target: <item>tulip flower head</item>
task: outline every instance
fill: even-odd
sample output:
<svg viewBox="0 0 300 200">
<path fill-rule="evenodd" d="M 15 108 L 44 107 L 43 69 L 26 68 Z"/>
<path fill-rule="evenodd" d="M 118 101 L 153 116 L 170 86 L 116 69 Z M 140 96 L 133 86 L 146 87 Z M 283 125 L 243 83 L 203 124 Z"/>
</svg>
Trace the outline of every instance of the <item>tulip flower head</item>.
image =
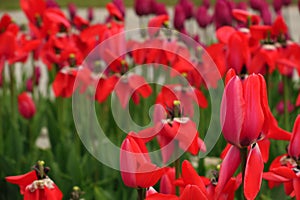
<svg viewBox="0 0 300 200">
<path fill-rule="evenodd" d="M 36 109 L 35 104 L 33 100 L 29 94 L 30 93 L 24 92 L 18 96 L 18 108 L 19 112 L 24 118 L 29 119 L 33 117 L 36 112 Z"/>
<path fill-rule="evenodd" d="M 55 184 L 47 175 L 50 169 L 49 168 L 44 166 L 44 161 L 38 161 L 36 165 L 33 167 L 33 171 L 27 173 L 23 175 L 15 176 L 10 176 L 5 178 L 7 182 L 8 182 L 19 185 L 20 189 L 20 193 L 23 195 L 25 200 L 45 200 L 49 199 L 54 200 L 61 200 L 63 196 L 61 192 L 57 186 Z"/>
</svg>

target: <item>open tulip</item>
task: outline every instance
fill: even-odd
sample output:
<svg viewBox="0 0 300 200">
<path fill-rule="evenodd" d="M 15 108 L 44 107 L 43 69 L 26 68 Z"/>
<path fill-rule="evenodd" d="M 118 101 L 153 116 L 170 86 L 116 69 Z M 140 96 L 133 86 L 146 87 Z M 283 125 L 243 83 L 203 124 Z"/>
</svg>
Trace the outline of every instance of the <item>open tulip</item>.
<svg viewBox="0 0 300 200">
<path fill-rule="evenodd" d="M 46 174 L 49 170 L 48 168 L 44 168 L 44 162 L 42 161 L 38 161 L 37 165 L 35 165 L 35 170 L 34 170 L 23 175 L 13 176 L 9 176 L 5 178 L 7 182 L 8 182 L 19 185 L 21 194 L 24 195 L 24 200 L 45 200 L 49 199 L 54 200 L 61 200 L 63 196 L 62 192 L 59 189 L 56 185 Z"/>
</svg>

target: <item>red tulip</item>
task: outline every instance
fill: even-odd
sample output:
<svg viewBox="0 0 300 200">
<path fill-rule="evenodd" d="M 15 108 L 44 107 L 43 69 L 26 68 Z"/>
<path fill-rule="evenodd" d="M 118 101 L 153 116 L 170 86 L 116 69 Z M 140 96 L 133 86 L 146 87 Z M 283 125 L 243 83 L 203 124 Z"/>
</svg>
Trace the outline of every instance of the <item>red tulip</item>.
<svg viewBox="0 0 300 200">
<path fill-rule="evenodd" d="M 114 90 L 115 88 L 116 94 L 117 96 L 120 101 L 122 107 L 125 108 L 131 97 L 135 104 L 139 104 L 140 99 L 140 95 L 144 98 L 146 98 L 150 96 L 152 92 L 152 89 L 142 76 L 141 76 L 133 74 L 126 77 L 120 78 L 118 82 L 116 84 Z"/>
<path fill-rule="evenodd" d="M 237 20 L 248 26 L 251 25 L 255 25 L 259 24 L 260 20 L 260 17 L 258 15 L 252 14 L 246 11 L 238 9 L 233 9 L 232 12 L 233 17 Z"/>
<path fill-rule="evenodd" d="M 218 28 L 222 26 L 231 25 L 232 23 L 232 7 L 229 1 L 225 0 L 218 0 L 216 3 L 215 7 L 214 18 L 216 24 L 216 28 Z"/>
<path fill-rule="evenodd" d="M 300 116 L 299 114 L 295 122 L 292 134 L 292 136 L 288 149 L 288 154 L 296 160 L 298 160 L 300 157 L 300 145 Z"/>
<path fill-rule="evenodd" d="M 167 8 L 166 10 L 166 5 L 164 3 L 160 3 L 155 1 L 153 1 L 152 6 L 152 13 L 154 13 L 156 15 L 168 15 Z"/>
<path fill-rule="evenodd" d="M 120 159 L 120 167 L 122 179 L 126 186 L 131 187 L 137 188 L 138 187 L 147 188 L 156 184 L 163 174 L 165 169 L 160 168 L 153 164 L 152 164 L 145 144 L 143 140 L 135 136 L 135 133 L 129 133 L 123 142 L 121 146 Z"/>
<path fill-rule="evenodd" d="M 58 72 L 55 78 L 52 86 L 54 93 L 56 97 L 63 97 L 67 98 L 72 96 L 74 89 L 74 85 L 77 73 L 77 70 L 69 68 L 63 68 L 62 70 Z"/>
<path fill-rule="evenodd" d="M 63 195 L 59 189 L 55 184 L 46 174 L 47 173 L 49 169 L 43 167 L 42 171 L 36 171 L 41 169 L 37 164 L 36 166 L 36 170 L 29 172 L 23 175 L 15 176 L 10 176 L 5 178 L 7 182 L 8 182 L 19 185 L 20 189 L 20 193 L 24 196 L 24 200 L 45 200 L 49 199 L 54 200 L 61 200 L 63 196 Z M 42 163 L 44 162 L 42 161 L 38 161 Z M 43 177 L 39 177 L 42 175 L 43 173 Z"/>
<path fill-rule="evenodd" d="M 24 92 L 18 96 L 18 108 L 19 112 L 24 118 L 29 119 L 33 117 L 36 112 L 36 109 L 35 104 L 31 97 L 28 93 Z"/>
<path fill-rule="evenodd" d="M 252 9 L 260 11 L 265 5 L 264 6 L 263 1 L 259 0 L 250 0 L 250 5 Z"/>
<path fill-rule="evenodd" d="M 223 135 L 228 142 L 240 148 L 248 146 L 256 142 L 263 137 L 269 134 L 269 137 L 276 135 L 284 137 L 290 135 L 278 127 L 277 123 L 269 109 L 266 97 L 267 98 L 264 78 L 260 75 L 252 74 L 242 81 L 239 77 L 235 76 L 227 83 L 221 105 L 221 122 L 223 126 Z"/>
<path fill-rule="evenodd" d="M 152 2 L 154 0 L 135 0 L 135 4 L 134 5 L 135 11 L 138 16 L 148 15 L 151 14 Z"/>
<path fill-rule="evenodd" d="M 207 8 L 204 6 L 200 6 L 197 10 L 195 16 L 196 20 L 198 24 L 201 28 L 205 28 L 212 23 L 213 17 L 209 15 Z"/>
<path fill-rule="evenodd" d="M 175 7 L 173 24 L 175 29 L 179 31 L 183 31 L 185 29 L 184 27 L 184 23 L 186 19 L 185 14 L 183 9 L 180 5 L 176 5 Z"/>
<path fill-rule="evenodd" d="M 106 6 L 106 7 L 109 12 L 110 16 L 115 17 L 115 19 L 119 20 L 120 21 L 124 21 L 124 17 L 122 13 L 117 6 L 113 3 L 108 3 Z"/>
<path fill-rule="evenodd" d="M 180 5 L 182 7 L 185 14 L 185 19 L 191 19 L 193 15 L 193 8 L 194 6 L 192 1 L 190 0 L 180 0 L 178 5 Z"/>
<path fill-rule="evenodd" d="M 175 180 L 175 168 L 169 168 L 171 167 L 167 168 L 166 167 L 165 173 L 162 175 L 160 183 L 160 192 L 164 194 L 176 194 L 174 182 Z"/>
</svg>

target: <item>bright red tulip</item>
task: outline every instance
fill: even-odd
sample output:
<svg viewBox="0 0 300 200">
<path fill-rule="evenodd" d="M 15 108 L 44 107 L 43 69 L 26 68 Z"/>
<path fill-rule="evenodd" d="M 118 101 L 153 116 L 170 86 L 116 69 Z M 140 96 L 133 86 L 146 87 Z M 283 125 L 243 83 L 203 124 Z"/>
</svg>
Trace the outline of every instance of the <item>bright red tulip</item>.
<svg viewBox="0 0 300 200">
<path fill-rule="evenodd" d="M 25 92 L 22 92 L 18 97 L 18 108 L 19 112 L 24 118 L 29 119 L 33 117 L 36 112 L 36 109 L 35 104 L 33 100 L 29 94 Z"/>
<path fill-rule="evenodd" d="M 164 194 L 173 194 L 175 195 L 176 193 L 174 181 L 175 181 L 175 169 L 174 167 L 172 168 L 169 167 L 165 169 L 165 173 L 162 175 L 160 183 L 160 192 Z"/>
<path fill-rule="evenodd" d="M 47 199 L 56 200 L 61 200 L 63 196 L 62 192 L 59 189 L 56 185 L 46 174 L 49 170 L 50 169 L 44 168 L 42 165 L 42 172 L 34 170 L 23 175 L 13 176 L 9 176 L 5 178 L 7 182 L 8 182 L 19 185 L 20 189 L 20 193 L 24 196 L 24 200 L 49 200 Z M 36 165 L 35 167 L 40 170 L 41 168 Z M 44 161 L 40 161 L 38 162 L 42 162 Z"/>
<path fill-rule="evenodd" d="M 160 168 L 155 165 L 151 163 L 151 160 L 148 154 L 148 151 L 145 144 L 143 140 L 135 136 L 135 133 L 129 133 L 123 142 L 121 146 L 120 159 L 120 167 L 122 179 L 126 186 L 130 187 L 139 188 L 137 187 L 147 188 L 156 184 L 163 174 L 165 169 Z"/>
<path fill-rule="evenodd" d="M 296 160 L 300 159 L 300 116 L 299 114 L 295 122 L 292 134 L 292 136 L 288 149 L 288 153 L 290 156 Z"/>
</svg>

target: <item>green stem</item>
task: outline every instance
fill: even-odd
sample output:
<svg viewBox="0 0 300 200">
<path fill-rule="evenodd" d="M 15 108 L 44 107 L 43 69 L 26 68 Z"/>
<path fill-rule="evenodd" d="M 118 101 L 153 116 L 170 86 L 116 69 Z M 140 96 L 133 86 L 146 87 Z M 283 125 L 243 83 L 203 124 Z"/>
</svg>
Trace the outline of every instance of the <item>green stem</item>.
<svg viewBox="0 0 300 200">
<path fill-rule="evenodd" d="M 176 160 L 174 161 L 175 173 L 175 180 L 179 179 L 180 177 L 180 156 L 177 154 L 179 153 L 178 150 L 179 148 L 178 141 L 175 141 L 175 156 Z M 176 195 L 179 196 L 180 194 L 179 186 L 176 186 Z"/>
<path fill-rule="evenodd" d="M 32 59 L 31 57 L 32 61 L 31 59 L 32 63 L 32 74 L 33 72 L 32 77 L 32 93 L 34 100 L 35 98 L 35 84 L 36 80 L 35 71 L 34 59 L 34 55 L 32 52 Z"/>
<path fill-rule="evenodd" d="M 284 116 L 285 128 L 288 132 L 290 130 L 289 117 L 288 105 L 289 97 L 289 95 L 288 80 L 287 76 L 282 75 L 284 76 L 281 77 L 283 78 L 284 92 Z"/>
<path fill-rule="evenodd" d="M 15 107 L 16 109 L 15 98 L 16 98 L 15 95 L 15 87 L 14 70 L 14 65 L 10 65 L 12 66 L 9 66 L 9 70 L 10 82 L 10 89 L 11 103 L 10 101 L 11 105 L 11 111 L 12 119 L 15 123 L 16 117 L 15 119 L 16 115 L 16 112 Z"/>
<path fill-rule="evenodd" d="M 59 134 L 64 137 L 64 124 L 65 126 L 64 119 L 64 99 L 61 97 L 59 97 L 55 100 L 57 100 L 57 115 L 59 116 L 57 116 L 59 128 Z"/>
<path fill-rule="evenodd" d="M 246 199 L 244 195 L 244 180 L 246 167 L 247 157 L 247 148 L 244 148 L 240 149 L 241 160 L 241 164 L 242 178 L 242 194 L 241 192 L 242 199 Z"/>
<path fill-rule="evenodd" d="M 146 189 L 144 188 L 137 188 L 138 196 L 138 200 L 144 200 L 146 196 Z"/>
<path fill-rule="evenodd" d="M 272 98 L 271 97 L 271 75 L 268 71 L 268 67 L 267 69 L 267 73 L 265 79 L 266 77 L 267 92 L 269 105 L 273 105 L 271 103 Z"/>
</svg>

